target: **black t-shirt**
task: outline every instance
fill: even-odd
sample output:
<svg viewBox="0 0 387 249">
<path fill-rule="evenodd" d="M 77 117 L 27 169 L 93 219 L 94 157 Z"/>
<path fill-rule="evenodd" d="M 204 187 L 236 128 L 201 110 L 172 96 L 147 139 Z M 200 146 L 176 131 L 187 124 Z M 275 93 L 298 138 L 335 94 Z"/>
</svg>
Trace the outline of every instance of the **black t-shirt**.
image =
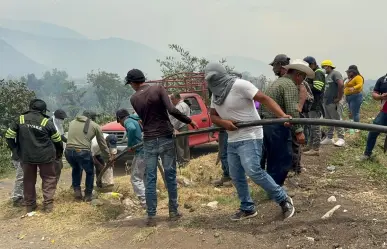
<svg viewBox="0 0 387 249">
<path fill-rule="evenodd" d="M 374 87 L 374 91 L 380 94 L 387 93 L 387 75 L 385 76 L 384 76 L 378 79 Z"/>
</svg>

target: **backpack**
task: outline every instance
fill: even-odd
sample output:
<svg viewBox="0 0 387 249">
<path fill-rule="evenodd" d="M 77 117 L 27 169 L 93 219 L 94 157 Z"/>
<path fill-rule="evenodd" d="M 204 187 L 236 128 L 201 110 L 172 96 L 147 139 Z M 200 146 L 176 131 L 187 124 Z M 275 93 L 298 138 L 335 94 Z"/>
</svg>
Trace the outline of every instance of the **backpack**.
<svg viewBox="0 0 387 249">
<path fill-rule="evenodd" d="M 303 106 L 302 111 L 303 113 L 307 113 L 310 112 L 312 106 L 314 101 L 314 98 L 313 93 L 309 85 L 306 81 L 302 81 L 304 82 L 302 83 L 305 87 L 307 91 L 307 97 Z"/>
</svg>

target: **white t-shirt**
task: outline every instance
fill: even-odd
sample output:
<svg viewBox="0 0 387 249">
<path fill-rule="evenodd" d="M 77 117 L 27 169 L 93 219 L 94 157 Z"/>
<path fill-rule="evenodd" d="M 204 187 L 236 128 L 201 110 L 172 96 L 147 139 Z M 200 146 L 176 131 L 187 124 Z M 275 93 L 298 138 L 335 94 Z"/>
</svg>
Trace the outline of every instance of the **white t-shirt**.
<svg viewBox="0 0 387 249">
<path fill-rule="evenodd" d="M 211 108 L 215 109 L 221 118 L 238 122 L 244 122 L 260 120 L 261 119 L 255 107 L 253 98 L 259 90 L 250 82 L 242 79 L 237 79 L 233 85 L 228 95 L 222 105 L 216 105 L 212 99 L 211 104 Z M 262 126 L 255 126 L 253 127 L 241 128 L 235 131 L 227 131 L 228 135 L 228 142 L 235 142 L 254 139 L 263 139 L 263 133 Z"/>
<path fill-rule="evenodd" d="M 94 137 L 91 142 L 91 150 L 92 156 L 100 155 L 101 153 L 101 151 L 97 141 L 96 137 Z M 103 135 L 105 139 L 109 135 L 105 133 Z"/>
</svg>

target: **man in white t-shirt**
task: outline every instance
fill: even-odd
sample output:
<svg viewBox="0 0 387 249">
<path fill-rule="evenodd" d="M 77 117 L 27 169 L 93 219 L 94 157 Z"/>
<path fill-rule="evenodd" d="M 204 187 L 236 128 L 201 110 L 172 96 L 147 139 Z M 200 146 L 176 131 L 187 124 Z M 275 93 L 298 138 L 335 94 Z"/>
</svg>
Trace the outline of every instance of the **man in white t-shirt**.
<svg viewBox="0 0 387 249">
<path fill-rule="evenodd" d="M 96 175 L 96 179 L 100 173 L 100 172 L 105 165 L 105 163 L 101 155 L 102 153 L 97 141 L 96 137 L 92 139 L 91 144 L 91 152 L 95 169 Z M 99 188 L 105 187 L 109 187 L 114 185 L 113 170 L 112 166 L 106 170 L 106 171 L 103 176 L 102 175 L 101 182 L 96 183 Z M 117 154 L 117 137 L 113 134 L 108 134 L 104 133 L 103 135 L 105 139 L 110 152 L 110 153 L 114 155 Z"/>
<path fill-rule="evenodd" d="M 271 198 L 281 206 L 284 218 L 289 218 L 293 215 L 295 211 L 292 200 L 281 186 L 277 185 L 273 179 L 261 168 L 260 163 L 262 154 L 263 132 L 262 127 L 258 126 L 242 128 L 238 129 L 234 124 L 238 122 L 244 122 L 260 120 L 260 117 L 255 107 L 254 101 L 258 101 L 265 105 L 279 117 L 285 118 L 289 118 L 273 100 L 261 92 L 250 82 L 228 75 L 224 67 L 219 63 L 209 63 L 205 69 L 205 78 L 212 93 L 211 108 L 211 118 L 213 123 L 226 129 L 228 134 L 228 146 L 227 150 L 230 175 L 238 193 L 239 198 L 241 202 L 239 211 L 230 218 L 233 220 L 241 220 L 253 217 L 257 215 L 254 203 L 250 195 L 248 184 L 246 178 L 246 174 L 255 183 L 262 187 L 268 194 Z"/>
</svg>

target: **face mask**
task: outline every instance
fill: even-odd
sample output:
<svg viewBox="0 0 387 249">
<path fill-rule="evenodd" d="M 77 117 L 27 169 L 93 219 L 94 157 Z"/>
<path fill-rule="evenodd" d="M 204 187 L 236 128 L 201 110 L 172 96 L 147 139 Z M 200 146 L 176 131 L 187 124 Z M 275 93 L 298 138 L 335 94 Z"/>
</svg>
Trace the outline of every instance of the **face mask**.
<svg viewBox="0 0 387 249">
<path fill-rule="evenodd" d="M 65 120 L 60 119 L 56 119 L 56 123 L 60 125 L 63 125 L 64 121 Z"/>
<path fill-rule="evenodd" d="M 327 74 L 326 69 L 322 69 L 323 73 L 326 74 Z"/>
</svg>

